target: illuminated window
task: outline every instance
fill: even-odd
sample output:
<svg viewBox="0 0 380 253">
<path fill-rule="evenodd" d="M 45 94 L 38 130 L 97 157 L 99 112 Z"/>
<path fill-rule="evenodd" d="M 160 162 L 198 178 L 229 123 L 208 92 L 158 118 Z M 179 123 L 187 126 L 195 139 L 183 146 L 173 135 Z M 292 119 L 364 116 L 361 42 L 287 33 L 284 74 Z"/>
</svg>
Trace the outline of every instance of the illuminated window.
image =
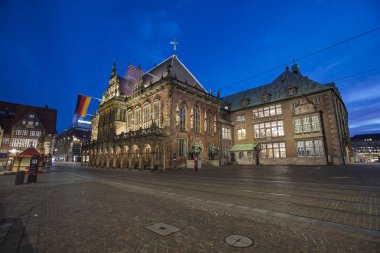
<svg viewBox="0 0 380 253">
<path fill-rule="evenodd" d="M 296 118 L 293 120 L 294 126 L 294 132 L 297 133 L 307 132 L 316 131 L 320 131 L 320 122 L 319 117 L 318 115 L 314 115 L 312 116 L 308 116 L 300 118 Z"/>
<path fill-rule="evenodd" d="M 157 126 L 160 126 L 160 101 L 155 101 L 153 107 L 154 105 L 153 111 L 154 117 L 154 121 Z"/>
<path fill-rule="evenodd" d="M 304 142 L 302 141 L 298 141 L 297 144 L 297 153 L 298 157 L 304 157 L 305 155 L 305 151 Z"/>
<path fill-rule="evenodd" d="M 253 118 L 259 118 L 273 116 L 278 115 L 282 115 L 282 108 L 281 104 L 276 104 L 278 105 L 273 105 L 256 109 L 253 110 Z"/>
<path fill-rule="evenodd" d="M 264 158 L 285 158 L 286 156 L 286 151 L 285 142 L 277 142 L 273 143 L 264 143 L 260 145 L 261 149 L 261 157 Z"/>
<path fill-rule="evenodd" d="M 186 157 L 187 155 L 187 143 L 186 139 L 179 139 L 179 151 L 178 153 L 180 157 Z"/>
<path fill-rule="evenodd" d="M 144 156 L 145 154 L 145 159 L 148 159 L 146 160 L 150 159 L 151 155 L 151 150 L 150 146 L 147 146 L 145 149 L 145 153 Z"/>
<path fill-rule="evenodd" d="M 317 140 L 313 140 L 297 141 L 297 153 L 298 157 L 323 157 L 324 155 L 323 141 L 318 139 Z"/>
<path fill-rule="evenodd" d="M 313 157 L 314 155 L 313 145 L 313 141 L 305 141 L 305 145 L 306 155 L 308 157 Z"/>
<path fill-rule="evenodd" d="M 323 144 L 322 140 L 314 140 L 315 154 L 316 157 L 323 157 L 324 155 L 324 151 Z"/>
<path fill-rule="evenodd" d="M 132 111 L 128 111 L 127 114 L 127 132 L 131 131 L 132 129 Z"/>
<path fill-rule="evenodd" d="M 143 128 L 148 128 L 150 125 L 150 105 L 148 104 L 149 105 L 145 105 L 143 111 L 144 112 L 143 119 L 144 120 L 143 124 Z"/>
<path fill-rule="evenodd" d="M 314 131 L 318 131 L 320 130 L 320 126 L 319 117 L 316 115 L 315 115 L 311 117 L 311 130 Z"/>
<path fill-rule="evenodd" d="M 254 137 L 256 138 L 271 137 L 284 136 L 283 120 L 280 121 L 275 121 L 262 123 L 258 124 L 254 124 Z"/>
<path fill-rule="evenodd" d="M 240 123 L 245 122 L 245 115 L 238 115 L 236 119 L 237 122 Z"/>
<path fill-rule="evenodd" d="M 303 131 L 305 132 L 309 132 L 311 131 L 310 118 L 308 117 L 304 117 L 303 120 Z"/>
<path fill-rule="evenodd" d="M 302 127 L 301 118 L 297 118 L 295 119 L 294 120 L 294 127 L 295 133 L 302 133 Z"/>
<path fill-rule="evenodd" d="M 222 131 L 222 138 L 225 139 L 231 140 L 231 129 L 229 128 L 224 128 L 223 126 Z"/>
<path fill-rule="evenodd" d="M 135 110 L 135 130 L 138 130 L 141 126 L 141 109 L 139 108 Z"/>
<path fill-rule="evenodd" d="M 238 140 L 241 140 L 246 139 L 246 129 L 239 129 L 238 128 L 237 133 Z"/>
</svg>

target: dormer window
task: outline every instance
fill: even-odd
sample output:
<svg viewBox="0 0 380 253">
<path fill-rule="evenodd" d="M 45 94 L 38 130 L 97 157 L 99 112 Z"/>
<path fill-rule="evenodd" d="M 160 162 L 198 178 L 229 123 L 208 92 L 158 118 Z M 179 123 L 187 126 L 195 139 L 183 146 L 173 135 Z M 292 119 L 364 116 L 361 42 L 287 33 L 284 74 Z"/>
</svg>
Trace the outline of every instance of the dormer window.
<svg viewBox="0 0 380 253">
<path fill-rule="evenodd" d="M 315 105 L 319 105 L 321 102 L 320 97 L 315 97 L 313 98 L 313 102 Z"/>
<path fill-rule="evenodd" d="M 250 99 L 246 98 L 242 98 L 244 99 L 241 99 L 240 103 L 242 107 L 247 107 L 249 105 L 250 101 Z"/>
<path fill-rule="evenodd" d="M 264 92 L 262 95 L 262 101 L 265 102 L 269 102 L 270 100 L 272 95 L 270 93 Z"/>
<path fill-rule="evenodd" d="M 290 96 L 295 96 L 297 92 L 297 88 L 293 86 L 291 86 L 287 88 L 287 95 Z"/>
<path fill-rule="evenodd" d="M 229 110 L 231 105 L 231 104 L 227 102 L 223 102 L 222 104 L 222 108 L 226 109 L 224 110 Z"/>
</svg>

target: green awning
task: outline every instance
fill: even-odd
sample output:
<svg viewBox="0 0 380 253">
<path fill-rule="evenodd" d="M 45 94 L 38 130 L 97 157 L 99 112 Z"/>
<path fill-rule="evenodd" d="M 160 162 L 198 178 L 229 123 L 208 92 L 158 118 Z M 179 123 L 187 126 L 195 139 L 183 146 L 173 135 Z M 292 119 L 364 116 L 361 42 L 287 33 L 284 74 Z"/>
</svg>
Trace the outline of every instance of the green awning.
<svg viewBox="0 0 380 253">
<path fill-rule="evenodd" d="M 233 145 L 229 151 L 231 152 L 242 151 L 252 151 L 256 145 L 254 144 L 237 144 Z"/>
</svg>

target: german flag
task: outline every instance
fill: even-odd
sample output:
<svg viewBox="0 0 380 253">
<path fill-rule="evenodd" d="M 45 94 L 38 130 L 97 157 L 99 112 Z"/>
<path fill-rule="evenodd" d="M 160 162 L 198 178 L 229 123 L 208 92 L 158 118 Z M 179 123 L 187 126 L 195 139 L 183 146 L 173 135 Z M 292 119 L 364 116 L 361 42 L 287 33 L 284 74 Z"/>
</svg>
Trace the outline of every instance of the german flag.
<svg viewBox="0 0 380 253">
<path fill-rule="evenodd" d="M 78 98 L 76 107 L 75 112 L 75 114 L 80 115 L 78 116 L 84 117 L 86 114 L 89 104 L 91 100 L 91 97 L 88 97 L 78 94 Z"/>
</svg>

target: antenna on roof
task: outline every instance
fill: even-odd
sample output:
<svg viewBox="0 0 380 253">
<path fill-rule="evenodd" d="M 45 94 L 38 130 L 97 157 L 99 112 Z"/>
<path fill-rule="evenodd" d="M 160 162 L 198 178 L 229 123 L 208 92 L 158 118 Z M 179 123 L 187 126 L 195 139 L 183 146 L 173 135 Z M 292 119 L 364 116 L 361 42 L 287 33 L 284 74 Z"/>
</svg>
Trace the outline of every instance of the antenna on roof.
<svg viewBox="0 0 380 253">
<path fill-rule="evenodd" d="M 173 55 L 176 55 L 176 48 L 177 44 L 178 44 L 180 43 L 175 40 L 177 39 L 175 39 L 169 43 L 172 45 L 173 45 Z"/>
</svg>

